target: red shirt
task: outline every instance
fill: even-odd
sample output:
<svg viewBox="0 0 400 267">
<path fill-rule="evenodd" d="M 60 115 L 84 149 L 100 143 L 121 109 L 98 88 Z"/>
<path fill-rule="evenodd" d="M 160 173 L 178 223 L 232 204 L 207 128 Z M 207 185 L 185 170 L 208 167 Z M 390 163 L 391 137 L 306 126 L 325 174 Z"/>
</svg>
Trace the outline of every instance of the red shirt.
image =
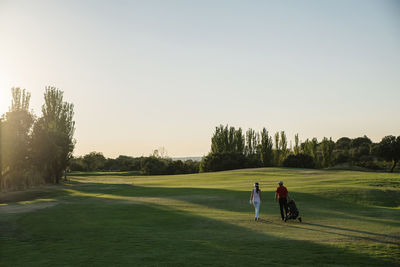
<svg viewBox="0 0 400 267">
<path fill-rule="evenodd" d="M 286 198 L 288 194 L 288 191 L 286 187 L 282 185 L 282 186 L 277 187 L 276 193 L 278 193 L 278 198 Z"/>
</svg>

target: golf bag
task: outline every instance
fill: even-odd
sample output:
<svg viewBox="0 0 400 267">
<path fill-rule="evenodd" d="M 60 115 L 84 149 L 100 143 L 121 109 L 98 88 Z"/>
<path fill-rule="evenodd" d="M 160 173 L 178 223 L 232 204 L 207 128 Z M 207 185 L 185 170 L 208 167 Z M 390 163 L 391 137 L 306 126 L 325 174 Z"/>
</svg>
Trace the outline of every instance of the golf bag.
<svg viewBox="0 0 400 267">
<path fill-rule="evenodd" d="M 301 223 L 301 217 L 299 217 L 299 211 L 296 206 L 295 202 L 292 200 L 291 199 L 288 203 L 288 213 L 286 217 L 285 221 L 292 219 L 294 219 L 294 220 L 298 218 L 298 219 Z"/>
</svg>

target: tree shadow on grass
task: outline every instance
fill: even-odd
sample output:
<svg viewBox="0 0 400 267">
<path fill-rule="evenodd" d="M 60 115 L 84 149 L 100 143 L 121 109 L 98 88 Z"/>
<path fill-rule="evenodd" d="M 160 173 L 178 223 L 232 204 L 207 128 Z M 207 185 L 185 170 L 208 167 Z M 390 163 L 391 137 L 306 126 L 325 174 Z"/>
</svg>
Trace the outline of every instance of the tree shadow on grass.
<svg viewBox="0 0 400 267">
<path fill-rule="evenodd" d="M 125 197 L 153 197 L 180 200 L 210 208 L 236 212 L 251 212 L 252 208 L 248 204 L 249 192 L 221 189 L 197 188 L 179 188 L 157 187 L 147 187 L 124 184 L 94 183 L 88 183 L 72 182 L 71 188 L 80 192 L 85 193 L 97 194 L 97 197 L 75 196 L 68 196 L 68 190 L 59 196 L 75 199 L 80 199 L 84 200 L 89 199 L 95 200 L 102 199 L 102 194 Z M 351 215 L 347 215 L 342 213 L 337 214 L 338 209 L 348 208 L 349 204 L 343 201 L 324 198 L 311 194 L 293 192 L 296 199 L 302 199 L 298 202 L 301 212 L 303 206 L 309 205 L 312 207 L 304 210 L 309 213 L 318 208 L 317 215 L 313 214 L 313 218 L 320 216 L 320 218 L 328 218 L 333 220 L 340 219 L 344 219 L 356 220 L 354 215 L 360 216 L 364 221 L 369 221 L 375 223 L 387 224 L 387 222 L 363 215 L 362 212 L 366 210 L 370 213 L 371 209 L 355 205 Z M 355 229 L 318 224 L 307 221 L 307 216 L 305 225 L 295 224 L 288 224 L 289 227 L 295 227 L 310 231 L 337 235 L 358 240 L 365 240 L 377 243 L 386 244 L 398 245 L 399 238 L 387 235 Z M 278 215 L 278 205 L 264 207 L 270 211 L 274 210 Z M 122 200 L 114 199 L 103 199 L 103 206 L 105 202 L 116 203 Z M 394 226 L 399 226 L 399 223 L 389 222 Z M 314 229 L 306 227 L 308 225 L 321 229 Z M 355 234 L 364 234 L 370 236 L 364 237 Z M 264 221 L 264 223 L 274 223 L 274 221 Z M 200 222 L 204 222 L 205 218 L 202 216 Z M 335 230 L 344 232 L 340 233 L 334 232 Z M 45 195 L 40 195 L 40 197 L 45 197 Z M 372 208 L 373 213 L 376 208 Z M 147 203 L 142 205 L 151 205 Z M 153 206 L 157 204 L 150 204 Z"/>
<path fill-rule="evenodd" d="M 319 229 L 313 229 L 305 227 L 302 227 L 298 225 L 289 225 L 290 227 L 294 227 L 312 231 L 328 233 L 352 238 L 356 238 L 374 242 L 385 244 L 400 245 L 400 237 L 395 237 L 391 235 L 387 235 L 374 233 L 366 231 L 362 231 L 358 230 L 345 228 L 341 227 L 325 225 L 313 223 L 303 222 L 302 225 L 307 225 L 322 228 L 339 231 L 357 233 L 369 235 L 377 236 L 385 238 L 385 241 L 374 238 L 363 236 L 357 236 L 349 234 L 345 234 L 332 231 L 325 230 Z M 397 241 L 389 241 L 391 240 L 395 240 Z"/>
<path fill-rule="evenodd" d="M 210 188 L 185 188 L 153 187 L 139 186 L 127 184 L 91 183 L 86 183 L 74 182 L 81 192 L 110 194 L 129 197 L 129 196 L 154 197 L 169 198 L 179 200 L 183 200 L 195 204 L 203 205 L 212 208 L 236 212 L 244 212 L 249 211 L 249 206 L 248 201 L 250 197 L 250 192 Z M 377 207 L 366 207 L 356 203 L 349 204 L 348 202 L 341 200 L 318 196 L 314 194 L 295 192 L 291 192 L 291 196 L 295 199 L 298 207 L 301 213 L 313 212 L 312 216 L 318 216 L 336 219 L 345 219 L 356 220 L 358 215 L 364 221 L 400 227 L 400 223 L 393 217 L 384 221 L 380 218 L 376 218 L 376 215 L 383 210 Z M 268 200 L 273 198 L 273 192 L 263 192 L 264 203 L 268 203 Z M 261 208 L 267 208 L 271 210 L 276 210 L 278 215 L 278 204 L 270 202 L 274 205 L 262 205 Z M 352 214 L 339 213 L 338 215 L 337 210 L 343 210 Z M 315 207 L 318 207 L 318 211 L 315 211 Z M 372 214 L 369 216 L 364 213 Z"/>
<path fill-rule="evenodd" d="M 220 189 L 198 188 L 176 188 L 154 187 L 147 187 L 122 184 L 98 184 L 94 183 L 81 186 L 78 185 L 79 190 L 84 192 L 110 194 L 120 196 L 129 197 L 131 196 L 168 198 L 178 200 L 183 200 L 191 203 L 205 206 L 209 208 L 218 209 L 236 212 L 248 212 L 252 209 L 248 204 L 249 192 Z M 333 221 L 346 219 L 356 221 L 363 221 L 385 225 L 390 225 L 396 227 L 400 226 L 400 222 L 388 220 L 380 219 L 362 214 L 366 209 L 370 213 L 379 211 L 379 208 L 367 207 L 363 207 L 355 203 L 351 210 L 352 214 L 348 215 L 344 212 L 337 214 L 337 207 L 349 208 L 349 204 L 343 201 L 324 198 L 312 194 L 300 193 L 293 193 L 297 198 L 302 199 L 301 204 L 307 205 L 308 202 L 313 206 L 317 205 L 322 206 L 327 206 L 322 210 L 318 210 L 312 217 L 328 218 Z M 331 226 L 325 225 L 325 227 L 346 232 L 347 234 L 337 234 L 344 236 L 357 239 L 362 239 L 385 244 L 394 244 L 398 245 L 400 242 L 400 237 L 396 236 L 366 231 L 357 229 Z M 273 207 L 269 207 L 270 210 L 276 210 L 277 215 L 279 213 L 277 204 Z M 361 237 L 355 234 L 361 234 L 368 235 L 371 237 Z M 309 213 L 314 211 L 312 208 L 305 210 Z M 314 226 L 324 227 L 324 226 L 315 224 Z M 331 210 L 333 206 L 336 210 Z"/>
<path fill-rule="evenodd" d="M 69 194 L 65 190 L 64 192 L 64 187 L 55 185 L 53 186 L 48 186 L 45 188 L 34 188 L 23 191 L 14 191 L 0 194 L 0 204 L 9 203 L 13 203 L 23 201 L 27 201 L 34 200 L 42 198 L 49 198 L 58 197 Z"/>
<path fill-rule="evenodd" d="M 74 172 L 68 173 L 67 177 L 91 177 L 116 176 L 124 176 L 122 177 L 129 176 L 145 176 L 139 171 L 123 171 L 117 172 L 111 171 L 109 172 Z"/>
<path fill-rule="evenodd" d="M 219 266 L 301 265 L 305 266 L 316 265 L 367 265 L 386 266 L 399 264 L 395 259 L 378 259 L 362 253 L 357 253 L 337 247 L 273 236 L 214 219 L 148 202 L 132 202 L 115 199 L 104 199 L 100 196 L 92 197 L 72 196 L 72 203 L 63 204 L 37 212 L 18 215 L 17 220 L 19 232 L 16 236 L 6 239 L 3 243 L 1 254 L 3 265 L 22 266 L 28 264 L 32 266 L 65 264 L 70 265 L 136 265 L 145 266 L 149 265 L 196 266 L 208 265 Z"/>
<path fill-rule="evenodd" d="M 147 187 L 124 184 L 104 184 L 98 183 L 84 184 L 76 183 L 78 191 L 95 194 L 107 194 L 124 197 L 155 197 L 178 200 L 182 200 L 187 202 L 204 206 L 209 208 L 218 209 L 236 212 L 251 212 L 248 203 L 249 193 L 247 192 L 222 189 L 196 188 L 176 188 L 154 187 Z M 322 210 L 316 211 L 312 217 L 328 218 L 333 221 L 346 219 L 356 221 L 364 220 L 363 221 L 385 225 L 400 226 L 399 222 L 379 219 L 363 215 L 362 212 L 367 208 L 357 205 L 353 206 L 355 211 L 351 210 L 352 215 L 348 215 L 344 213 L 337 214 L 337 207 L 344 207 L 348 208 L 348 203 L 338 200 L 326 199 L 311 194 L 299 193 L 295 193 L 296 197 L 304 200 L 304 204 L 311 203 L 313 207 L 317 205 L 324 206 L 328 206 Z M 336 233 L 339 235 L 355 239 L 362 239 L 383 244 L 393 244 L 398 245 L 400 242 L 400 237 L 396 236 L 360 230 L 356 229 L 317 224 L 307 223 L 310 225 L 329 228 L 333 230 L 342 231 L 347 233 Z M 278 206 L 269 207 L 270 210 L 275 209 L 278 215 Z M 334 234 L 323 229 L 313 230 L 317 231 Z M 336 207 L 336 210 L 329 211 L 331 207 Z M 369 237 L 357 235 L 356 234 L 370 235 Z M 306 212 L 313 212 L 312 207 Z M 362 213 L 357 215 L 357 210 Z M 309 230 L 308 227 L 303 229 Z"/>
</svg>

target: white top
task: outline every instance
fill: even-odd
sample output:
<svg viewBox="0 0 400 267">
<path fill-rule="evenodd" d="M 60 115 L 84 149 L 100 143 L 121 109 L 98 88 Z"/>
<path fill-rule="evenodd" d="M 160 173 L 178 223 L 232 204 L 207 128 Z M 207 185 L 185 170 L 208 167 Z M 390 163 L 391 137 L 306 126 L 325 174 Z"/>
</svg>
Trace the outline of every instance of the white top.
<svg viewBox="0 0 400 267">
<path fill-rule="evenodd" d="M 259 192 L 258 194 L 255 188 L 253 190 L 253 200 L 252 198 L 253 202 L 261 202 L 260 199 L 260 193 L 259 195 L 260 191 Z"/>
</svg>

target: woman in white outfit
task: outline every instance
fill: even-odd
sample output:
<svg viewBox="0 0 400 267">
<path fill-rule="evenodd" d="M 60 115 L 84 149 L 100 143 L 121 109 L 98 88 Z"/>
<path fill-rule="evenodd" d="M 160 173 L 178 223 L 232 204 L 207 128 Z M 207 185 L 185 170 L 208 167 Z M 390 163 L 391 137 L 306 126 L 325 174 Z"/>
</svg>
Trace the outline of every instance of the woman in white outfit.
<svg viewBox="0 0 400 267">
<path fill-rule="evenodd" d="M 254 185 L 255 188 L 252 190 L 251 195 L 250 202 L 253 203 L 253 204 L 255 208 L 255 220 L 258 221 L 259 219 L 259 211 L 261 200 L 261 191 L 259 188 L 259 184 L 256 182 Z"/>
</svg>

